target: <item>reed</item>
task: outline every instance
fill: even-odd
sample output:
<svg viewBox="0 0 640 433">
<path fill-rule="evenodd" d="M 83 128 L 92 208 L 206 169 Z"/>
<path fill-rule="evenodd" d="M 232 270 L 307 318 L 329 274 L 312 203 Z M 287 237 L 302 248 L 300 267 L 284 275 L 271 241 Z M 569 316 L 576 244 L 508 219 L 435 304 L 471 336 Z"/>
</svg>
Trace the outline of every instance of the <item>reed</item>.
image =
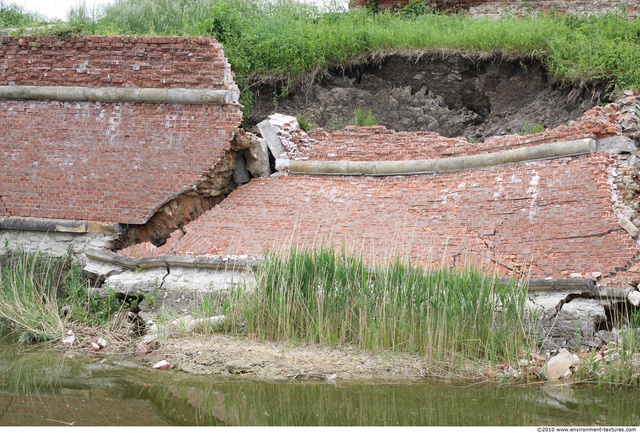
<svg viewBox="0 0 640 433">
<path fill-rule="evenodd" d="M 121 307 L 114 294 L 104 297 L 98 297 L 92 292 L 90 282 L 82 273 L 81 269 L 71 261 L 71 255 L 61 259 L 48 256 L 39 251 L 34 253 L 19 250 L 4 257 L 0 263 L 0 328 L 15 336 L 20 343 L 39 341 L 53 341 L 61 339 L 71 326 L 105 327 L 109 322 L 113 313 Z"/>
<path fill-rule="evenodd" d="M 425 270 L 399 260 L 392 262 L 388 267 L 369 270 L 360 258 L 325 247 L 312 250 L 294 250 L 286 255 L 268 253 L 256 273 L 257 286 L 250 291 L 245 288 L 236 291 L 232 302 L 227 307 L 233 329 L 243 326 L 248 334 L 256 338 L 332 345 L 348 345 L 367 350 L 387 350 L 422 354 L 433 364 L 456 363 L 460 360 L 488 360 L 515 359 L 527 343 L 523 322 L 526 293 L 516 282 L 503 283 L 498 278 L 486 276 L 471 268 Z"/>
</svg>

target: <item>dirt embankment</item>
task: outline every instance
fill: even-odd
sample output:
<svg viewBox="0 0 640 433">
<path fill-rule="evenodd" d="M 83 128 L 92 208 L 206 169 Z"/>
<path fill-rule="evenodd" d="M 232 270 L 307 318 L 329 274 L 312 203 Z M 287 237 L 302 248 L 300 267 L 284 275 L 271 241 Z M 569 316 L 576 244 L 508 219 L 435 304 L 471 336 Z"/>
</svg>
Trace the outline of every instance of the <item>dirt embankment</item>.
<svg viewBox="0 0 640 433">
<path fill-rule="evenodd" d="M 596 84 L 580 89 L 554 85 L 542 62 L 530 59 L 509 59 L 476 55 L 412 53 L 388 55 L 345 70 L 337 70 L 310 85 L 302 85 L 288 90 L 283 97 L 283 85 L 265 84 L 254 86 L 255 102 L 252 119 L 258 122 L 274 112 L 296 116 L 301 115 L 315 127 L 327 129 L 340 129 L 356 122 L 356 109 L 365 114 L 370 110 L 376 123 L 397 131 L 433 131 L 448 137 L 465 136 L 469 141 L 481 140 L 489 136 L 538 132 L 541 128 L 550 129 L 576 119 L 588 109 L 608 100 L 605 84 Z"/>
</svg>

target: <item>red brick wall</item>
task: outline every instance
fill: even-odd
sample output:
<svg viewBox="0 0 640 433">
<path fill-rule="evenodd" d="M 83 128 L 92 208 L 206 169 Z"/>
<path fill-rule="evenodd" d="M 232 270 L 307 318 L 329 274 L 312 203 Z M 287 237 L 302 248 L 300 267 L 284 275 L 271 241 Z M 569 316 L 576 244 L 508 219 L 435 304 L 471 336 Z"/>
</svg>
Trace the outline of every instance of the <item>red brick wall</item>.
<svg viewBox="0 0 640 433">
<path fill-rule="evenodd" d="M 114 87 L 189 88 L 227 89 L 232 82 L 229 65 L 220 44 L 209 38 L 153 37 L 115 37 L 93 36 L 59 39 L 54 36 L 26 36 L 20 37 L 0 36 L 0 85 L 36 85 Z"/>
<path fill-rule="evenodd" d="M 0 215 L 140 224 L 145 222 L 160 205 L 193 188 L 223 156 L 241 120 L 240 106 L 34 101 L 0 101 L 0 198 Z M 2 38 L 0 46 L 0 85 L 33 85 L 135 87 L 169 87 L 226 89 L 234 85 L 221 45 L 211 39 L 136 37 L 79 37 L 61 40 L 50 36 L 38 37 Z"/>
<path fill-rule="evenodd" d="M 463 137 L 449 138 L 441 136 L 434 132 L 398 132 L 387 130 L 384 126 L 362 127 L 348 126 L 342 131 L 327 132 L 321 129 L 309 131 L 309 136 L 317 141 L 306 153 L 301 153 L 296 157 L 314 160 L 328 160 L 373 161 L 442 158 L 453 156 L 463 156 L 487 153 L 554 142 L 574 140 L 589 138 L 597 139 L 623 133 L 628 134 L 630 129 L 637 130 L 638 124 L 634 113 L 637 97 L 630 90 L 626 96 L 616 102 L 603 107 L 595 107 L 589 110 L 575 122 L 538 133 L 524 136 L 516 135 L 489 137 L 480 143 L 470 143 Z"/>
<path fill-rule="evenodd" d="M 504 273 L 523 272 L 532 277 L 567 277 L 572 273 L 585 274 L 598 271 L 606 275 L 629 264 L 638 252 L 634 240 L 620 227 L 611 202 L 610 170 L 617 162 L 608 155 L 600 153 L 586 156 L 512 165 L 453 173 L 375 178 L 293 175 L 278 179 L 255 179 L 231 193 L 224 202 L 187 226 L 187 234 L 173 246 L 173 253 L 194 255 L 211 254 L 223 255 L 252 254 L 259 255 L 267 248 L 287 248 L 291 245 L 310 246 L 328 241 L 340 247 L 344 242 L 349 250 L 359 251 L 372 263 L 407 254 L 416 262 L 427 264 L 455 258 L 458 263 L 471 256 Z"/>
<path fill-rule="evenodd" d="M 635 200 L 634 185 L 625 186 L 628 155 L 599 152 L 578 157 L 513 164 L 496 167 L 439 174 L 379 177 L 291 175 L 277 179 L 255 179 L 232 192 L 222 203 L 186 227 L 186 235 L 178 231 L 161 249 L 141 244 L 121 253 L 137 256 L 176 254 L 199 255 L 261 255 L 266 248 L 288 248 L 292 245 L 313 246 L 326 241 L 362 253 L 370 263 L 379 263 L 399 255 L 409 255 L 413 261 L 428 265 L 433 261 L 460 262 L 470 257 L 487 268 L 495 268 L 504 274 L 523 273 L 532 278 L 567 277 L 576 273 L 586 276 L 598 271 L 605 277 L 636 278 L 639 272 L 633 268 L 638 249 L 634 240 L 618 224 L 620 214 L 628 214 Z M 492 137 L 481 143 L 470 143 L 460 138 L 444 138 L 428 132 L 392 132 L 383 127 L 350 127 L 342 131 L 311 131 L 310 136 L 316 140 L 308 152 L 297 156 L 314 160 L 392 160 L 434 158 L 491 152 L 555 141 L 588 138 L 600 139 L 616 135 L 639 136 L 635 111 L 639 96 L 627 91 L 625 96 L 615 103 L 589 110 L 576 122 L 534 135 Z"/>
<path fill-rule="evenodd" d="M 432 7 L 444 10 L 452 10 L 454 11 L 468 8 L 468 7 L 479 4 L 486 3 L 488 0 L 426 0 L 425 3 Z M 409 4 L 409 0 L 351 0 L 350 7 L 366 7 L 374 2 L 376 6 L 379 10 L 387 9 L 393 9 L 405 7 Z"/>
</svg>

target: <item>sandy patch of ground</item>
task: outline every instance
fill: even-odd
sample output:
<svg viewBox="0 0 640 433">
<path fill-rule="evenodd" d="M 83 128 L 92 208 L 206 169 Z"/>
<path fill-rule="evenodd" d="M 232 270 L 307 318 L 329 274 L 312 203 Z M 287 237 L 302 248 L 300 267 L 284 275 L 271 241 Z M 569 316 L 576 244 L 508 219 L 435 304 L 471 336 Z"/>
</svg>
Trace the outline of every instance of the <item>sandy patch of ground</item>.
<svg viewBox="0 0 640 433">
<path fill-rule="evenodd" d="M 422 379 L 427 375 L 422 357 L 405 354 L 365 352 L 349 348 L 330 348 L 319 346 L 295 346 L 290 344 L 251 340 L 246 338 L 220 334 L 204 336 L 195 335 L 169 339 L 160 343 L 158 348 L 148 354 L 136 358 L 145 365 L 152 365 L 163 360 L 167 361 L 172 369 L 199 375 L 239 376 L 271 380 L 312 379 L 317 380 L 365 380 L 410 381 Z"/>
</svg>

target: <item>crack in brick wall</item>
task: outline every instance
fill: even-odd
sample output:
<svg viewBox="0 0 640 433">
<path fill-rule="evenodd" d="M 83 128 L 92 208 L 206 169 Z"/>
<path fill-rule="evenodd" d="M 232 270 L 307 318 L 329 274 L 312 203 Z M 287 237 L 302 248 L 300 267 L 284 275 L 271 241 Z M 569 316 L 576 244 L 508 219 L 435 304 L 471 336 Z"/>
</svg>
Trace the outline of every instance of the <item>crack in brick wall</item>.
<svg viewBox="0 0 640 433">
<path fill-rule="evenodd" d="M 0 207 L 0 216 L 11 216 L 10 212 L 4 199 L 1 195 L 0 197 L 0 203 L 2 203 L 2 207 Z"/>
<path fill-rule="evenodd" d="M 459 265 L 468 261 L 503 274 L 536 278 L 569 278 L 598 276 L 609 281 L 638 277 L 638 246 L 635 240 L 619 223 L 620 215 L 637 219 L 638 196 L 630 184 L 638 185 L 638 166 L 633 139 L 638 139 L 637 120 L 634 116 L 637 99 L 635 92 L 628 92 L 613 104 L 591 109 L 574 123 L 533 135 L 492 137 L 481 143 L 470 143 L 461 138 L 450 139 L 427 132 L 394 132 L 382 127 L 349 127 L 342 131 L 310 130 L 308 142 L 298 144 L 298 152 L 286 149 L 293 159 L 366 161 L 420 159 L 472 155 L 579 138 L 597 139 L 604 150 L 585 155 L 434 174 L 377 177 L 291 175 L 273 179 L 255 179 L 233 191 L 221 204 L 173 235 L 167 245 L 156 249 L 141 244 L 120 253 L 137 257 L 169 255 L 206 256 L 259 256 L 267 249 L 288 249 L 292 246 L 309 247 L 325 242 L 362 254 L 371 265 L 380 264 L 399 255 L 424 265 Z M 612 148 L 610 139 L 619 145 Z"/>
</svg>

